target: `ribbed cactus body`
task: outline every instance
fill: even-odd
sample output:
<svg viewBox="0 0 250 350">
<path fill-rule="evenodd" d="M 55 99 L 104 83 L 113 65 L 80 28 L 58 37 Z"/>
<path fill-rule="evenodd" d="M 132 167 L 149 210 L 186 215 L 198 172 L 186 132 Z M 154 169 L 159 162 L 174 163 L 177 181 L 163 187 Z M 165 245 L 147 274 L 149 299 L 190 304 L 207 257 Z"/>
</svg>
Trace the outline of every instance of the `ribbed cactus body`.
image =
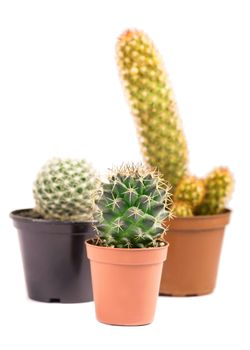
<svg viewBox="0 0 250 350">
<path fill-rule="evenodd" d="M 46 163 L 38 175 L 33 188 L 33 192 L 36 204 L 36 211 L 40 213 L 44 218 L 63 220 L 92 220 L 93 212 L 95 196 L 99 187 L 99 182 L 93 169 L 88 163 L 83 160 L 76 160 L 55 158 Z"/>
<path fill-rule="evenodd" d="M 182 201 L 175 201 L 173 207 L 173 215 L 177 217 L 192 217 L 193 215 L 193 213 L 191 205 L 189 203 Z"/>
<path fill-rule="evenodd" d="M 109 177 L 109 181 L 103 185 L 103 194 L 97 202 L 97 206 L 99 210 L 99 223 L 96 227 L 99 237 L 99 243 L 100 245 L 124 248 L 136 248 L 151 247 L 159 245 L 158 239 L 164 231 L 163 222 L 170 214 L 167 204 L 169 200 L 169 196 L 168 188 L 161 179 L 158 174 L 142 166 L 125 165 L 113 171 Z"/>
<path fill-rule="evenodd" d="M 233 178 L 231 173 L 228 168 L 220 167 L 213 170 L 205 179 L 206 194 L 202 202 L 195 211 L 195 215 L 209 215 L 218 214 L 222 212 L 226 207 L 228 201 L 231 195 L 233 187 Z"/>
<path fill-rule="evenodd" d="M 174 202 L 176 201 L 180 201 L 188 203 L 192 209 L 192 210 L 199 205 L 202 201 L 205 195 L 205 186 L 204 181 L 194 176 L 186 176 L 181 180 L 176 188 L 174 195 Z"/>
<path fill-rule="evenodd" d="M 130 103 L 132 112 L 136 119 L 143 154 L 146 161 L 149 165 L 158 168 L 165 178 L 174 188 L 186 173 L 187 169 L 187 150 L 186 141 L 180 124 L 180 120 L 168 78 L 159 55 L 152 42 L 143 32 L 134 30 L 125 32 L 119 39 L 117 46 L 117 59 L 121 77 Z"/>
</svg>

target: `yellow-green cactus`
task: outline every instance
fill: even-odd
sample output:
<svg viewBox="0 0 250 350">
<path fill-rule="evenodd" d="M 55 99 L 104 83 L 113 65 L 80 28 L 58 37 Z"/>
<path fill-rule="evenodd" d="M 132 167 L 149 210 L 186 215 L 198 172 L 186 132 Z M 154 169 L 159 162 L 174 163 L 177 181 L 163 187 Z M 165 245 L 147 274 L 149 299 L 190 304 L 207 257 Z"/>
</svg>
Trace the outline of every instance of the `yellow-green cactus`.
<svg viewBox="0 0 250 350">
<path fill-rule="evenodd" d="M 189 203 L 182 201 L 175 201 L 173 207 L 173 216 L 180 217 L 192 217 L 193 215 L 193 213 L 191 205 Z"/>
<path fill-rule="evenodd" d="M 187 169 L 187 147 L 176 105 L 170 85 L 168 77 L 164 68 L 158 52 L 149 38 L 144 32 L 133 30 L 128 30 L 120 36 L 117 46 L 117 60 L 121 78 L 128 96 L 132 112 L 136 120 L 143 154 L 146 162 L 151 166 L 158 168 L 165 178 L 174 188 L 186 173 Z"/>
<path fill-rule="evenodd" d="M 200 205 L 205 195 L 205 185 L 203 180 L 198 178 L 194 176 L 185 176 L 179 183 L 176 188 L 174 195 L 174 202 L 177 201 L 185 202 L 189 204 L 192 210 L 198 206 L 199 205 Z"/>
<path fill-rule="evenodd" d="M 227 203 L 230 198 L 232 192 L 233 186 L 233 177 L 231 173 L 227 168 L 223 167 L 219 167 L 214 169 L 205 179 L 206 194 L 201 204 L 196 208 L 195 213 L 197 215 L 209 215 L 218 214 L 224 211 L 227 205 Z"/>
</svg>

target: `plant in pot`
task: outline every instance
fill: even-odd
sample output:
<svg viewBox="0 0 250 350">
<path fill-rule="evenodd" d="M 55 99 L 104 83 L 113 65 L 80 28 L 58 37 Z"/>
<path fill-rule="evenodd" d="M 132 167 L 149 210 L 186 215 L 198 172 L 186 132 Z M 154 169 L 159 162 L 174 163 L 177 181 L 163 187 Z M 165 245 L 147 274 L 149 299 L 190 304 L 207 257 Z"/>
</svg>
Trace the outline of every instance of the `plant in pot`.
<svg viewBox="0 0 250 350">
<path fill-rule="evenodd" d="M 10 215 L 18 232 L 28 294 L 31 299 L 47 302 L 59 302 L 66 303 L 93 301 L 89 262 L 87 258 L 84 240 L 94 235 L 93 226 L 94 202 L 100 187 L 100 183 L 93 168 L 84 160 L 77 160 L 54 158 L 46 163 L 39 173 L 34 184 L 33 192 L 36 205 L 34 209 L 26 209 L 13 211 Z"/>
<path fill-rule="evenodd" d="M 145 166 L 126 164 L 111 171 L 107 183 L 103 183 L 103 193 L 97 201 L 98 213 L 98 223 L 95 227 L 98 234 L 95 239 L 86 240 L 87 252 L 91 266 L 92 281 L 97 320 L 101 322 L 116 325 L 142 325 L 152 323 L 160 284 L 163 263 L 167 255 L 168 244 L 162 238 L 165 229 L 161 223 L 170 216 L 169 203 L 169 189 L 158 173 Z"/>
<path fill-rule="evenodd" d="M 161 294 L 185 296 L 207 294 L 214 290 L 225 226 L 228 224 L 231 212 L 226 207 L 232 191 L 233 185 L 232 175 L 228 169 L 223 167 L 216 168 L 204 178 L 200 179 L 190 174 L 188 170 L 188 157 L 187 146 L 180 119 L 168 77 L 159 54 L 150 38 L 143 31 L 133 30 L 128 30 L 121 35 L 117 44 L 117 60 L 121 78 L 136 122 L 141 147 L 146 163 L 159 169 L 163 176 L 172 186 L 175 219 L 171 221 L 167 236 L 170 246 L 167 263 L 164 264 L 160 290 Z"/>
</svg>

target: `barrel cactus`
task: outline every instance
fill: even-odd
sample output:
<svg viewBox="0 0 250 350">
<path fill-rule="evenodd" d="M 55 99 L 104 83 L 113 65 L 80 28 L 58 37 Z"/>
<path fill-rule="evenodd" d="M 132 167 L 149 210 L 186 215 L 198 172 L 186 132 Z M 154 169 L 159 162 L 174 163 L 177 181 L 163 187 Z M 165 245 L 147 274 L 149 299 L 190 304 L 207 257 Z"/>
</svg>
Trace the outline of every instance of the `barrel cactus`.
<svg viewBox="0 0 250 350">
<path fill-rule="evenodd" d="M 233 187 L 233 177 L 231 173 L 228 168 L 222 167 L 218 167 L 213 170 L 205 179 L 205 183 L 206 193 L 204 198 L 201 204 L 196 208 L 195 213 L 197 215 L 211 215 L 220 213 L 224 210 L 231 195 Z"/>
<path fill-rule="evenodd" d="M 127 164 L 111 171 L 107 183 L 103 184 L 103 192 L 96 204 L 99 210 L 99 222 L 96 228 L 98 234 L 97 241 L 97 245 L 108 246 L 118 248 L 144 248 L 164 245 L 165 243 L 160 239 L 165 229 L 163 225 L 164 220 L 170 217 L 171 213 L 169 209 L 170 200 L 169 193 L 169 187 L 162 179 L 158 173 L 145 166 L 140 165 Z"/>
<path fill-rule="evenodd" d="M 139 136 L 142 150 L 146 163 L 153 167 L 157 167 L 164 177 L 174 188 L 187 172 L 187 147 L 175 101 L 173 97 L 173 92 L 170 86 L 169 80 L 160 57 L 153 43 L 150 39 L 144 32 L 136 30 L 128 30 L 120 36 L 117 45 L 117 60 L 121 78 L 130 103 L 131 109 L 137 123 Z"/>
<path fill-rule="evenodd" d="M 100 183 L 92 167 L 84 160 L 77 160 L 54 158 L 46 163 L 39 173 L 36 180 L 33 188 L 33 192 L 36 205 L 35 210 L 45 218 L 49 219 L 68 220 L 76 221 L 81 220 L 90 220 L 93 218 L 95 197 L 98 193 Z"/>
</svg>

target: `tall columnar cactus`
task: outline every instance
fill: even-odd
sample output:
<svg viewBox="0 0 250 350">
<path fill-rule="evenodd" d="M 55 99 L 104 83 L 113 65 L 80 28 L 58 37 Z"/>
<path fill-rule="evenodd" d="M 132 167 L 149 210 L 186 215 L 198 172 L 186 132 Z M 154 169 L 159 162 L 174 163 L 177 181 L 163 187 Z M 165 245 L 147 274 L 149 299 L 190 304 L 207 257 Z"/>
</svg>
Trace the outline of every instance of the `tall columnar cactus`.
<svg viewBox="0 0 250 350">
<path fill-rule="evenodd" d="M 182 201 L 187 203 L 191 206 L 192 210 L 196 208 L 202 201 L 205 195 L 205 185 L 203 180 L 198 178 L 194 176 L 185 176 L 179 183 L 176 188 L 174 195 L 174 201 Z"/>
<path fill-rule="evenodd" d="M 134 30 L 129 30 L 122 34 L 118 41 L 117 48 L 117 59 L 120 73 L 131 107 L 132 112 L 137 122 L 139 135 L 143 153 L 146 161 L 150 166 L 157 167 L 164 177 L 174 188 L 186 173 L 187 169 L 187 147 L 185 138 L 183 134 L 179 117 L 169 80 L 159 55 L 152 42 L 146 34 L 140 31 Z"/>
<path fill-rule="evenodd" d="M 94 206 L 95 208 L 94 202 L 101 182 L 98 180 L 94 170 L 88 163 L 83 160 L 76 160 L 55 158 L 47 162 L 38 175 L 33 188 L 33 192 L 36 204 L 35 210 L 45 218 L 63 220 L 90 220 L 93 218 Z"/>
<path fill-rule="evenodd" d="M 95 227 L 99 235 L 98 244 L 104 246 L 108 246 L 122 248 L 140 248 L 157 246 L 163 244 L 159 239 L 164 231 L 163 221 L 171 215 L 168 206 L 170 200 L 169 195 L 169 188 L 162 180 L 158 173 L 144 166 L 124 165 L 122 167 L 113 170 L 110 175 L 108 182 L 103 185 L 103 192 L 97 203 L 99 210 L 99 224 Z"/>
<path fill-rule="evenodd" d="M 233 178 L 231 172 L 226 167 L 220 167 L 213 170 L 205 179 L 206 194 L 202 202 L 195 211 L 195 215 L 211 215 L 220 213 L 224 210 L 231 195 L 233 187 Z"/>
</svg>

